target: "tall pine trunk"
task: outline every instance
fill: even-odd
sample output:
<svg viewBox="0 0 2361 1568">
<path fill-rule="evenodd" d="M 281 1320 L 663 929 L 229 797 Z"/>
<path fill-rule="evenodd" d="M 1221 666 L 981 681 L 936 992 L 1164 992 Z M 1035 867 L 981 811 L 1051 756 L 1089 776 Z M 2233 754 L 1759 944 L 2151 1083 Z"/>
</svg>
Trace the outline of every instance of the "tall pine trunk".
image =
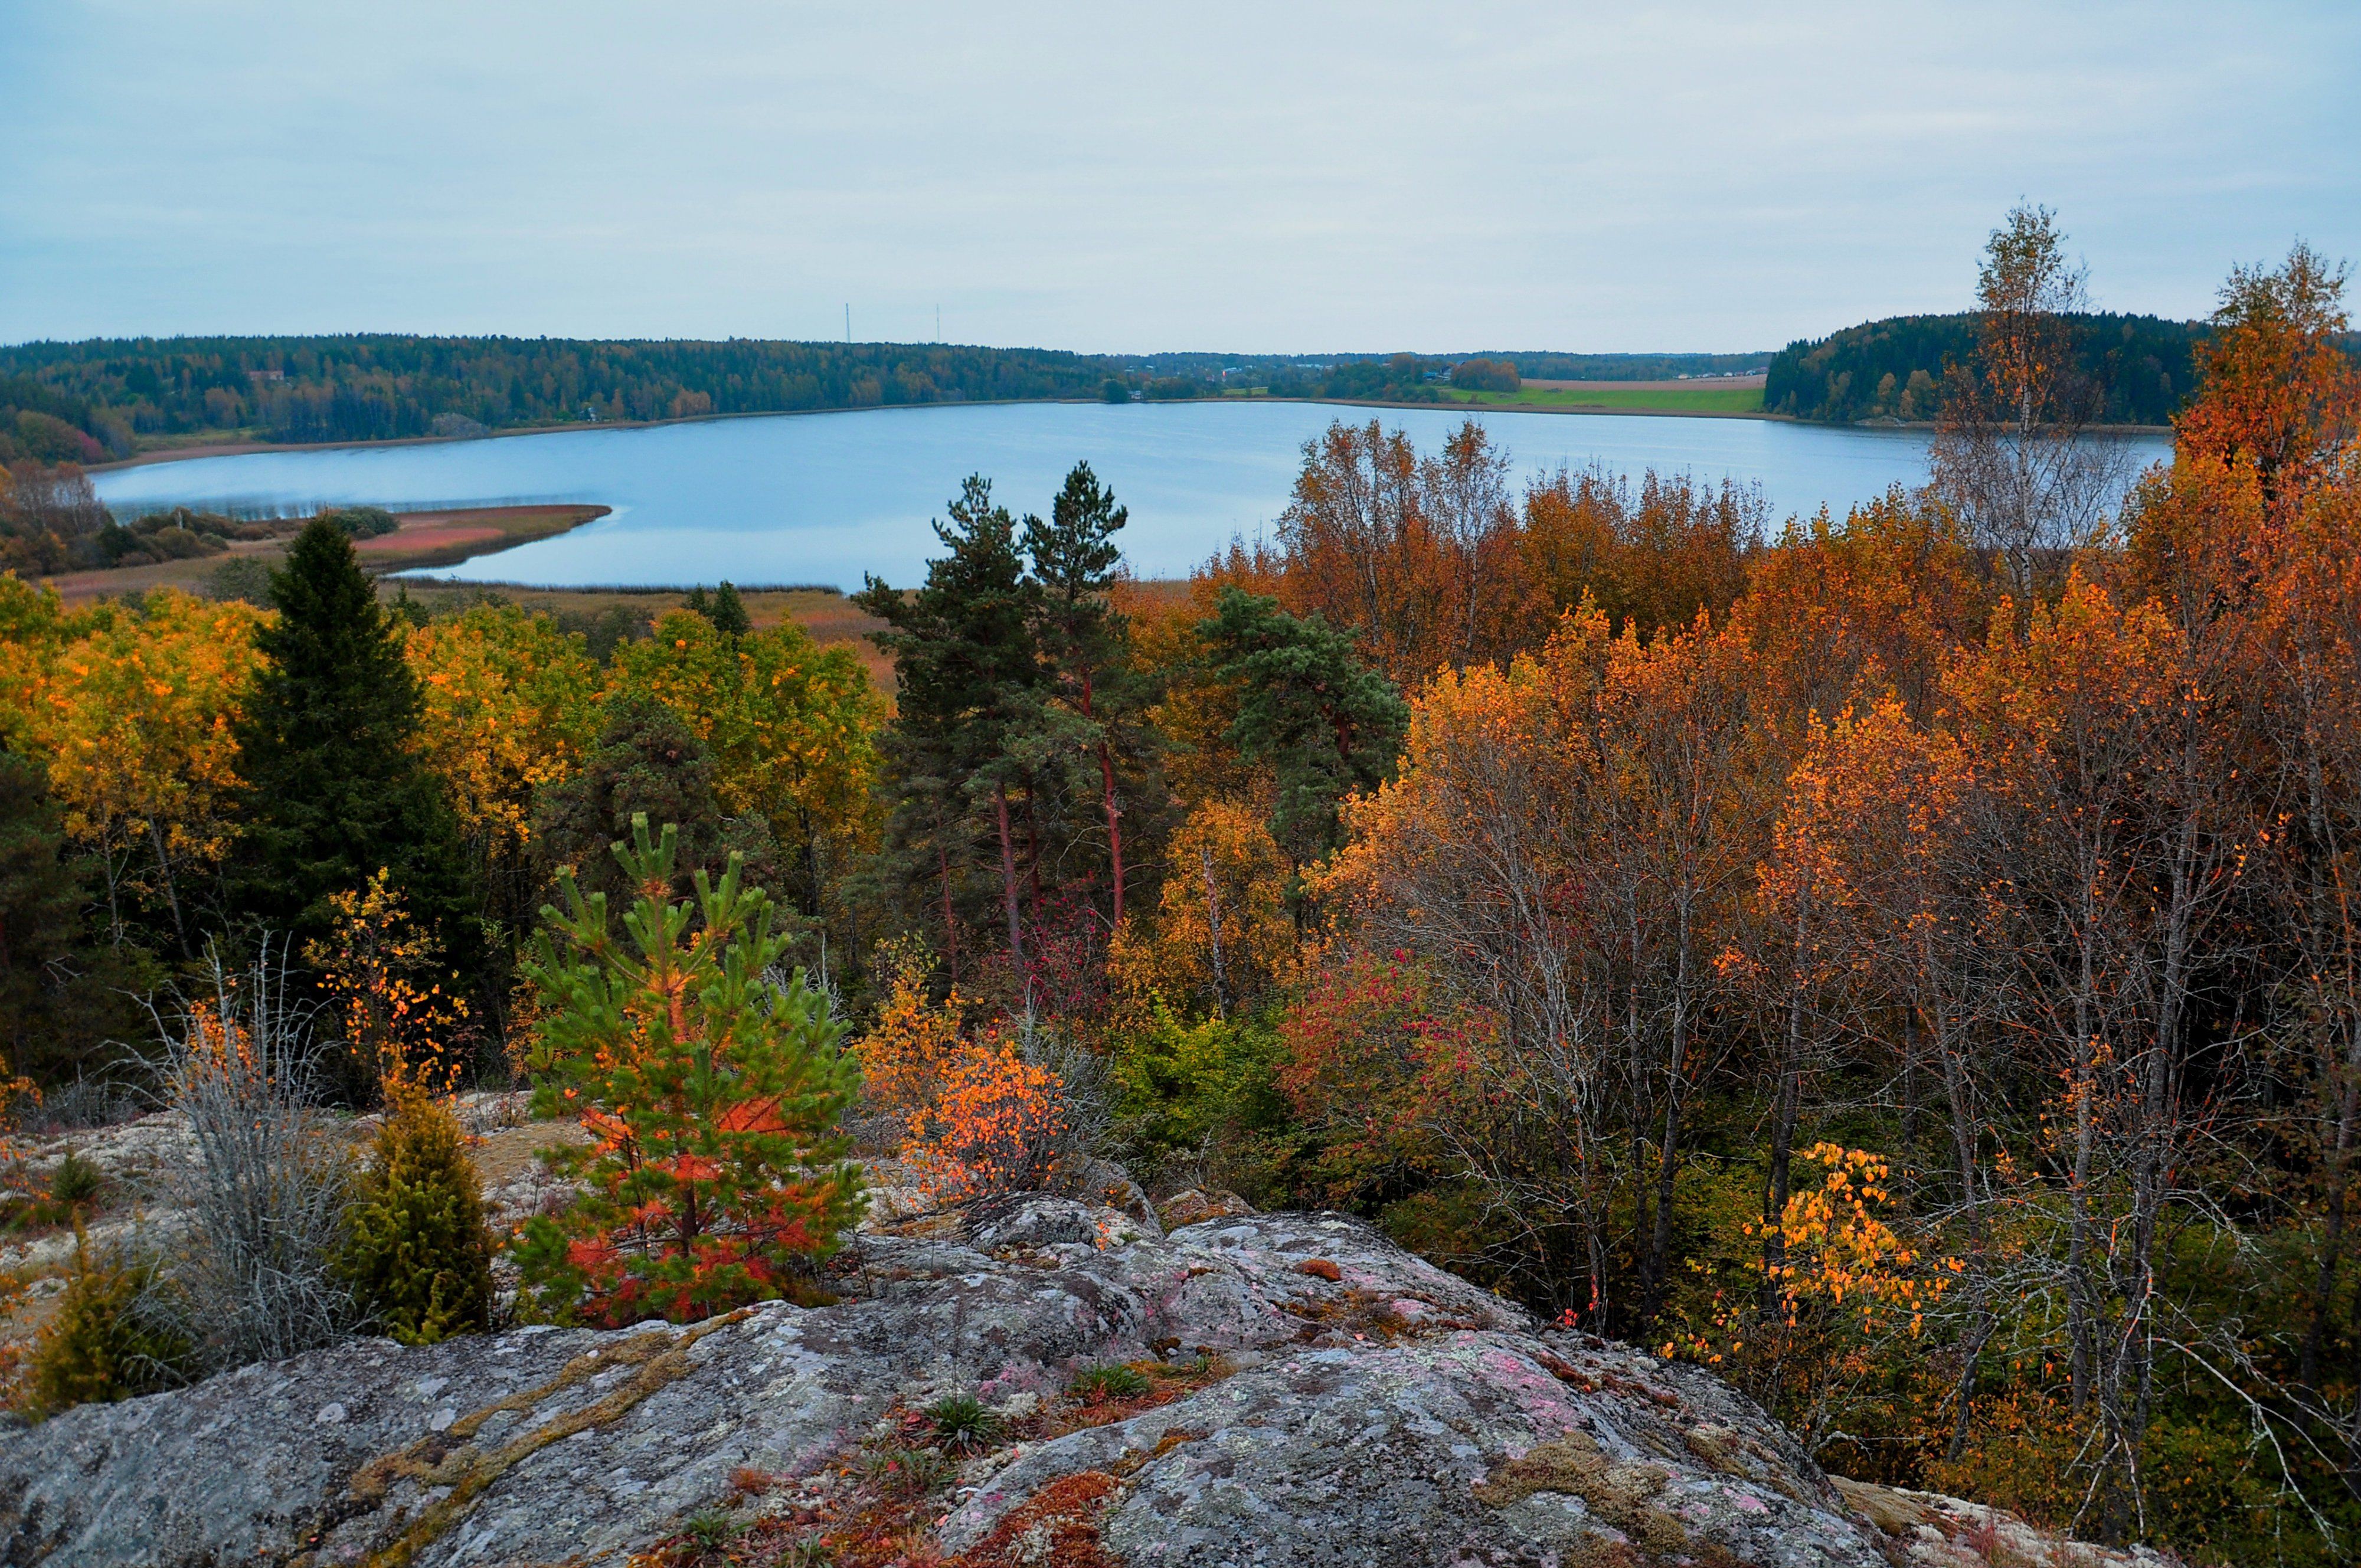
<svg viewBox="0 0 2361 1568">
<path fill-rule="evenodd" d="M 1025 963 L 1018 891 L 1018 876 L 1013 843 L 1009 808 L 1005 784 L 995 784 L 994 793 L 997 827 L 1004 874 L 1004 900 L 1012 964 L 1021 985 L 1025 981 Z"/>
</svg>

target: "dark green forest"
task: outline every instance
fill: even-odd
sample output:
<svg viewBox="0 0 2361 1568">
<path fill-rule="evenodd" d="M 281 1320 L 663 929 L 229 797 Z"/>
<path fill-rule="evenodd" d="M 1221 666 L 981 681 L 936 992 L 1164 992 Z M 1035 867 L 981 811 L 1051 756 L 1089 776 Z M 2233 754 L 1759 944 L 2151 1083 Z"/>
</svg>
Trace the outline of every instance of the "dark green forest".
<svg viewBox="0 0 2361 1568">
<path fill-rule="evenodd" d="M 334 336 L 100 340 L 0 346 L 0 461 L 100 462 L 176 438 L 229 432 L 281 443 L 382 440 L 599 421 L 629 421 L 994 400 L 1185 399 L 1257 388 L 1273 395 L 1418 400 L 1465 356 L 1092 356 L 1045 350 L 928 345 L 675 341 L 623 342 L 359 334 Z M 1523 353 L 1509 355 L 1530 377 L 1637 379 L 1758 367 L 1767 355 L 1596 356 Z"/>
<path fill-rule="evenodd" d="M 595 343 L 563 340 L 359 334 L 347 336 L 104 340 L 0 347 L 0 376 L 25 378 L 77 406 L 124 451 L 135 438 L 236 430 L 284 443 L 378 440 L 588 421 L 624 421 L 982 400 L 1093 397 L 1100 394 L 1111 363 L 1068 353 L 939 345 L 807 344 L 750 341 Z"/>
<path fill-rule="evenodd" d="M 1975 354 L 1980 317 L 1974 313 L 1894 317 L 1849 327 L 1822 339 L 1793 342 L 1770 361 L 1764 409 L 1819 422 L 1851 422 L 1883 418 L 1921 422 L 1935 418 L 1948 366 L 1970 364 Z M 2196 381 L 2191 351 L 2207 332 L 2205 324 L 2108 313 L 2081 316 L 2079 372 L 2092 387 L 2100 423 L 2162 425 L 2184 404 Z"/>
</svg>

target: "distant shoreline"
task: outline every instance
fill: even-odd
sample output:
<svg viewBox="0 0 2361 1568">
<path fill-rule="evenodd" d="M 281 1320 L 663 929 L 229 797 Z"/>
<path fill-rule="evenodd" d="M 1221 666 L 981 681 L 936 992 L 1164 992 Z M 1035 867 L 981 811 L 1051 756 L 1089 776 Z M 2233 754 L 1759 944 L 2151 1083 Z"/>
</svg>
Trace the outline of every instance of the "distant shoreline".
<svg viewBox="0 0 2361 1568">
<path fill-rule="evenodd" d="M 481 435 L 428 435 L 376 440 L 309 443 L 233 442 L 162 449 L 86 468 L 93 474 L 209 457 L 264 454 L 389 448 L 605 430 L 640 430 L 739 420 L 1046 404 L 1094 405 L 1100 399 L 1006 399 L 704 414 L 654 420 L 577 422 L 489 431 Z M 1403 401 L 1368 399 L 1263 397 L 1190 399 L 1141 406 L 1234 405 L 1251 403 L 1296 403 L 1341 407 L 1422 411 L 1753 421 L 1811 425 L 1795 415 L 1762 411 L 1688 410 L 1601 404 L 1520 405 L 1447 401 Z M 2085 426 L 2087 433 L 2125 436 L 2170 436 L 2170 425 Z M 1883 422 L 1817 427 L 1878 432 L 1934 431 L 1933 422 Z"/>
<path fill-rule="evenodd" d="M 446 568 L 557 536 L 611 514 L 611 508 L 592 502 L 432 509 L 398 513 L 396 532 L 356 540 L 355 552 L 364 570 L 373 577 L 390 579 L 399 574 Z M 48 576 L 38 580 L 71 604 L 140 594 L 164 587 L 208 593 L 219 568 L 235 561 L 251 560 L 269 568 L 280 562 L 291 543 L 291 534 L 256 541 L 241 541 L 222 553 L 112 568 L 91 568 Z"/>
</svg>

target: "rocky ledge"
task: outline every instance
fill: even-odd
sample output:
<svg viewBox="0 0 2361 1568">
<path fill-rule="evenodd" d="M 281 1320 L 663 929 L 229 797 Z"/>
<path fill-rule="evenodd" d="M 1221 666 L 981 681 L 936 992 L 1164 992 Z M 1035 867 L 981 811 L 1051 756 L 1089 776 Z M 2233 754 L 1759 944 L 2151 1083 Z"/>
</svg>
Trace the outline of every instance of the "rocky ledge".
<svg viewBox="0 0 2361 1568">
<path fill-rule="evenodd" d="M 652 1325 L 609 1332 L 530 1328 L 414 1350 L 367 1340 L 120 1405 L 82 1408 L 0 1438 L 0 1563 L 99 1564 L 617 1563 L 650 1552 L 686 1563 L 718 1541 L 744 1562 L 817 1562 L 825 1538 L 841 1561 L 1093 1564 L 1679 1564 L 1864 1568 L 1932 1557 L 1931 1504 L 1912 1497 L 1881 1530 L 1867 1493 L 1849 1500 L 1778 1424 L 1710 1375 L 1586 1335 L 1553 1331 L 1337 1214 L 1224 1215 L 1161 1234 L 1146 1217 L 1033 1196 L 970 1208 L 949 1235 L 862 1237 L 831 1306 L 768 1305 L 688 1328 Z M 966 1455 L 921 1448 L 927 1404 L 970 1394 L 999 1416 Z M 1134 1374 L 1072 1393 L 1076 1372 L 1119 1364 Z"/>
</svg>

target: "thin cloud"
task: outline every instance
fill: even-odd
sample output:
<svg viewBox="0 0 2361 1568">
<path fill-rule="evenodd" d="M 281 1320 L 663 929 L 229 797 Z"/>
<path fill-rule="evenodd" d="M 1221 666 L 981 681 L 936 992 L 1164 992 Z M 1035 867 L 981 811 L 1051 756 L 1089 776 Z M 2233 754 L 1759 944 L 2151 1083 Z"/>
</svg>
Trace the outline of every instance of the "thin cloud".
<svg viewBox="0 0 2361 1568">
<path fill-rule="evenodd" d="M 774 4 L 323 6 L 118 2 L 10 8 L 0 72 L 0 338 L 211 331 L 423 330 L 598 335 L 837 335 L 848 301 L 861 335 L 951 338 L 1092 349 L 1757 349 L 1888 311 L 1959 308 L 1984 232 L 2019 195 L 2056 205 L 2111 307 L 2200 313 L 2231 262 L 2279 254 L 2299 231 L 2331 255 L 2361 255 L 2361 16 L 2345 5 L 1894 7 L 1212 5 L 1148 12 L 1073 6 L 791 8 Z"/>
</svg>

